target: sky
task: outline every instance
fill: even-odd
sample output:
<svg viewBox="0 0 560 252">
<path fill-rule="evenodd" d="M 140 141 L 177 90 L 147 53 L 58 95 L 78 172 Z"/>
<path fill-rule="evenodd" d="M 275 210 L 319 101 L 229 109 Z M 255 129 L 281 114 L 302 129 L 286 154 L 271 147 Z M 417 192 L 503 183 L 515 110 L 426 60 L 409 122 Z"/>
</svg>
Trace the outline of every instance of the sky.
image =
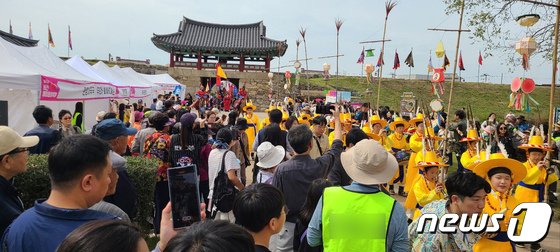
<svg viewBox="0 0 560 252">
<path fill-rule="evenodd" d="M 332 75 L 336 70 L 336 58 L 318 59 L 316 57 L 336 55 L 336 37 L 335 18 L 345 21 L 340 30 L 340 47 L 339 74 L 360 75 L 363 67 L 356 62 L 362 50 L 360 41 L 377 40 L 382 38 L 385 9 L 383 0 L 309 1 L 288 0 L 278 1 L 254 0 L 222 1 L 184 0 L 121 0 L 117 1 L 101 0 L 92 1 L 78 0 L 68 1 L 56 0 L 42 1 L 20 0 L 0 0 L 0 29 L 8 32 L 10 19 L 15 35 L 27 37 L 30 21 L 34 39 L 39 39 L 41 46 L 47 46 L 47 27 L 49 23 L 56 47 L 51 49 L 59 56 L 67 56 L 68 26 L 71 27 L 73 48 L 69 56 L 79 55 L 89 59 L 107 59 L 109 55 L 142 60 L 150 59 L 153 64 L 169 64 L 169 55 L 154 46 L 150 39 L 155 34 L 175 33 L 183 16 L 204 22 L 230 24 L 254 23 L 262 20 L 267 27 L 267 37 L 278 40 L 288 40 L 288 50 L 281 60 L 281 66 L 294 64 L 287 61 L 296 59 L 296 39 L 300 38 L 299 27 L 307 28 L 306 36 L 310 69 L 321 70 L 323 63 L 330 63 Z M 399 53 L 401 67 L 396 71 L 396 75 L 408 75 L 409 69 L 403 62 L 412 48 L 415 66 L 411 70 L 412 74 L 426 74 L 431 49 L 433 66 L 441 66 L 443 59 L 435 57 L 434 51 L 438 42 L 442 40 L 449 59 L 453 62 L 457 37 L 456 33 L 427 31 L 428 28 L 443 28 L 458 29 L 459 14 L 446 15 L 443 0 L 400 0 L 389 16 L 386 39 L 391 39 L 385 45 L 385 64 L 383 75 L 387 77 L 391 76 L 395 49 Z M 487 74 L 487 82 L 510 84 L 514 77 L 531 76 L 538 84 L 550 83 L 552 63 L 537 56 L 531 58 L 531 69 L 525 74 L 520 66 L 513 66 L 514 72 L 510 72 L 504 54 L 494 52 L 492 57 L 484 58 L 480 73 L 480 81 L 486 80 L 482 75 Z M 460 74 L 467 81 L 477 82 L 478 54 L 484 45 L 475 43 L 466 35 L 461 38 L 461 50 L 466 70 Z M 366 49 L 375 49 L 375 57 L 366 58 L 366 63 L 376 63 L 381 44 L 365 44 Z M 515 41 L 504 41 L 512 47 L 510 54 L 516 54 L 513 45 Z M 303 58 L 303 46 L 300 46 L 299 59 Z M 270 65 L 276 69 L 277 63 L 276 58 Z M 512 19 L 512 28 L 518 27 Z M 447 72 L 451 73 L 453 63 Z M 281 71 L 295 69 L 285 68 Z"/>
</svg>

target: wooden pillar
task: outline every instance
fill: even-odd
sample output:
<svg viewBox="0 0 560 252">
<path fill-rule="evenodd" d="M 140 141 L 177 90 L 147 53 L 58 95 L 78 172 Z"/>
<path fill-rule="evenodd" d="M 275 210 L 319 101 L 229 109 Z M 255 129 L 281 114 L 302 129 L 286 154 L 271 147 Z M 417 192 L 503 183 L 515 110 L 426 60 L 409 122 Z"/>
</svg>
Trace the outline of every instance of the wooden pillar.
<svg viewBox="0 0 560 252">
<path fill-rule="evenodd" d="M 267 55 L 265 61 L 265 71 L 268 72 L 270 71 L 270 57 L 271 56 Z"/>
<path fill-rule="evenodd" d="M 201 52 L 198 52 L 197 55 L 197 70 L 201 70 L 202 68 L 202 56 Z"/>
<path fill-rule="evenodd" d="M 245 59 L 242 53 L 240 56 L 239 71 L 242 72 L 245 70 Z"/>
<path fill-rule="evenodd" d="M 169 65 L 170 67 L 174 67 L 175 65 L 174 56 L 174 52 L 173 47 L 170 52 L 170 61 Z"/>
</svg>

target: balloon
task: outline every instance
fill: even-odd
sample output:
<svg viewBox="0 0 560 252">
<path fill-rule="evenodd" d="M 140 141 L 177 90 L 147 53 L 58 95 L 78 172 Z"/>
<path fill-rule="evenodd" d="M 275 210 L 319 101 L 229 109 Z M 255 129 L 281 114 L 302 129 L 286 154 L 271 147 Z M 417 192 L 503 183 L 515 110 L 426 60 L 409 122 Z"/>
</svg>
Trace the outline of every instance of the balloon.
<svg viewBox="0 0 560 252">
<path fill-rule="evenodd" d="M 522 82 L 521 84 L 521 88 L 524 93 L 528 94 L 535 90 L 535 83 L 533 79 L 529 78 L 525 78 Z"/>
<path fill-rule="evenodd" d="M 511 86 L 511 90 L 512 92 L 516 92 L 521 88 L 521 84 L 522 80 L 518 77 L 517 77 L 512 81 Z"/>
</svg>

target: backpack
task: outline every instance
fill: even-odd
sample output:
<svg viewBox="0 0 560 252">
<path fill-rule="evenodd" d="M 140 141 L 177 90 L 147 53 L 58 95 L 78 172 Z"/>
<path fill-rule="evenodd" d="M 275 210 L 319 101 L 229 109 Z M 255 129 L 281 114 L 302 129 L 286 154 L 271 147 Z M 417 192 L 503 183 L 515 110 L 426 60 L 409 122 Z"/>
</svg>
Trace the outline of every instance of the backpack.
<svg viewBox="0 0 560 252">
<path fill-rule="evenodd" d="M 212 200 L 212 204 L 221 212 L 227 213 L 233 209 L 233 205 L 237 190 L 234 186 L 229 179 L 225 170 L 225 160 L 226 156 L 229 151 L 226 151 L 223 156 L 220 170 L 218 172 L 217 176 L 214 180 L 214 186 Z"/>
</svg>

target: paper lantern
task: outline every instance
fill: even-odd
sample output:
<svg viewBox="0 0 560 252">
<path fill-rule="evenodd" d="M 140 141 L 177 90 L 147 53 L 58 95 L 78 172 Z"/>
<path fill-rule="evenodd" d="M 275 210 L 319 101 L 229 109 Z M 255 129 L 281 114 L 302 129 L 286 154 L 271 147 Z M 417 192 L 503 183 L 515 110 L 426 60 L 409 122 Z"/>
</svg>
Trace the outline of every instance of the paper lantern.
<svg viewBox="0 0 560 252">
<path fill-rule="evenodd" d="M 365 50 L 366 54 L 365 56 L 368 57 L 372 57 L 374 56 L 373 49 L 367 49 L 369 50 Z"/>
<path fill-rule="evenodd" d="M 522 80 L 518 77 L 514 79 L 511 84 L 511 90 L 512 92 L 516 92 L 521 88 L 521 84 Z"/>
<path fill-rule="evenodd" d="M 521 41 L 516 42 L 515 48 L 516 52 L 517 52 L 522 55 L 527 55 L 527 57 L 530 57 L 533 52 L 535 52 L 538 47 L 538 45 L 534 38 L 530 37 L 526 37 L 519 40 Z"/>
<path fill-rule="evenodd" d="M 324 63 L 323 66 L 323 70 L 328 72 L 330 69 L 330 65 L 328 63 Z"/>
<path fill-rule="evenodd" d="M 364 68 L 365 72 L 368 74 L 370 74 L 374 72 L 374 65 L 372 64 L 366 64 Z"/>
<path fill-rule="evenodd" d="M 445 54 L 444 45 L 443 47 L 443 42 L 440 40 L 437 45 L 436 48 L 435 53 L 438 58 L 442 58 Z"/>
<path fill-rule="evenodd" d="M 271 72 L 268 73 L 268 78 L 272 80 L 274 76 L 275 75 Z"/>
<path fill-rule="evenodd" d="M 524 93 L 529 94 L 534 91 L 535 87 L 535 83 L 533 79 L 529 78 L 524 78 L 522 81 L 521 85 L 521 89 Z"/>
<path fill-rule="evenodd" d="M 285 73 L 285 77 L 288 79 L 291 78 L 291 72 L 290 71 L 286 71 Z"/>
<path fill-rule="evenodd" d="M 516 22 L 517 21 L 519 25 L 526 27 L 530 27 L 537 23 L 540 19 L 540 16 L 537 14 L 526 14 L 528 15 L 523 15 L 516 18 Z"/>
</svg>

